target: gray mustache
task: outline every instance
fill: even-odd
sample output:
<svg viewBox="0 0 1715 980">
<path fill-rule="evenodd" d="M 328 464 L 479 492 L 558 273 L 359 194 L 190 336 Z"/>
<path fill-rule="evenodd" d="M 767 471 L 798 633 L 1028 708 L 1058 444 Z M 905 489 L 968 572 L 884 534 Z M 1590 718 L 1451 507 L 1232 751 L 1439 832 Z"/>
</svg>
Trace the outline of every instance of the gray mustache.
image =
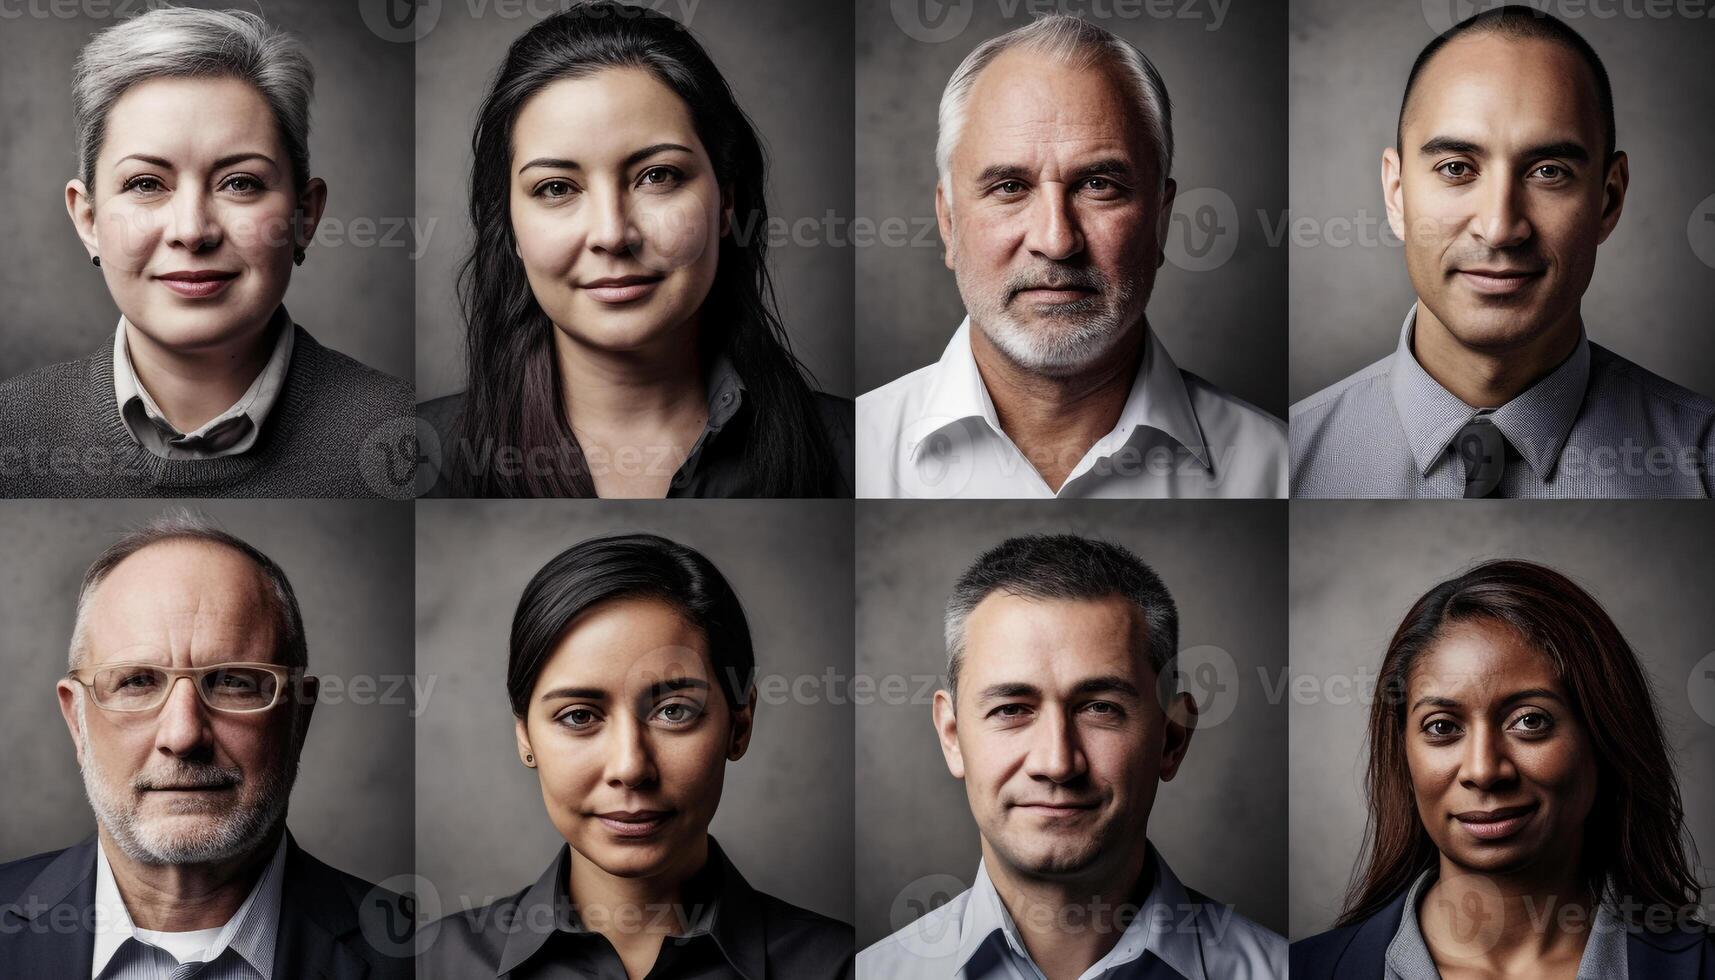
<svg viewBox="0 0 1715 980">
<path fill-rule="evenodd" d="M 1009 297 L 1027 289 L 1048 288 L 1053 289 L 1076 288 L 1087 289 L 1099 292 L 1107 290 L 1106 278 L 1093 269 L 1081 268 L 1067 268 L 1019 275 L 1009 278 L 1006 285 Z"/>
<path fill-rule="evenodd" d="M 140 791 L 187 787 L 206 788 L 222 788 L 243 783 L 243 770 L 213 765 L 183 764 L 170 772 L 140 774 L 132 781 L 133 788 Z"/>
</svg>

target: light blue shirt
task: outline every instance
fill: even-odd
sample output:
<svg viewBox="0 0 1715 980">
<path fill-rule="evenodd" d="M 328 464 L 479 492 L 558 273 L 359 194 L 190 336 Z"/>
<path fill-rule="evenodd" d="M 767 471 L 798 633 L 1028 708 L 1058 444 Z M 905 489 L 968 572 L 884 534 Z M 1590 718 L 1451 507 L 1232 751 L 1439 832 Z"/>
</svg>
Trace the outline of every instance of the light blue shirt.
<svg viewBox="0 0 1715 980">
<path fill-rule="evenodd" d="M 1152 847 L 1152 862 L 1158 874 L 1148 897 L 1110 950 L 1081 974 L 1080 980 L 1155 980 L 1162 977 L 1202 980 L 1286 980 L 1288 947 L 1283 937 L 1240 916 L 1229 907 L 1192 897 Z M 859 953 L 856 963 L 858 980 L 1045 980 L 1042 972 L 1031 959 L 1015 925 L 982 862 L 971 887 L 943 905 Z"/>
<path fill-rule="evenodd" d="M 1420 874 L 1408 892 L 1400 925 L 1386 952 L 1386 980 L 1441 980 L 1421 931 L 1417 911 L 1423 895 L 1436 878 L 1437 870 L 1433 866 Z M 1591 921 L 1591 928 L 1576 976 L 1576 980 L 1628 980 L 1625 926 L 1605 902 Z"/>
</svg>

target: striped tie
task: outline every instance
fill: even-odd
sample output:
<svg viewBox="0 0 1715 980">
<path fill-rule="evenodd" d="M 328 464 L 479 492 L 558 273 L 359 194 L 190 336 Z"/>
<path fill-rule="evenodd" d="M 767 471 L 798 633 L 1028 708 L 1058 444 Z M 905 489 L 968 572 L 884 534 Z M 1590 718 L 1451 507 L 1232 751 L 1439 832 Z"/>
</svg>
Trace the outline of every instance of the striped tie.
<svg viewBox="0 0 1715 980">
<path fill-rule="evenodd" d="M 198 961 L 176 965 L 169 976 L 170 980 L 191 980 L 203 971 L 207 963 Z"/>
</svg>

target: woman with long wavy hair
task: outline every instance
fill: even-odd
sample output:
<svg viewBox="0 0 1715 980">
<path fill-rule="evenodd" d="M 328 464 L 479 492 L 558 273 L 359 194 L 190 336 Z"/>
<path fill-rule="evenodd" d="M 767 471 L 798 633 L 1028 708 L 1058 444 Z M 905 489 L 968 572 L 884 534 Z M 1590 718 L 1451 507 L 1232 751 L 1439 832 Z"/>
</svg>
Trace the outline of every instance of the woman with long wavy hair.
<svg viewBox="0 0 1715 980">
<path fill-rule="evenodd" d="M 1538 563 L 1491 561 L 1435 586 L 1412 606 L 1387 646 L 1369 715 L 1368 826 L 1364 850 L 1336 928 L 1291 946 L 1292 976 L 1348 978 L 1563 977 L 1644 980 L 1715 977 L 1715 942 L 1699 913 L 1699 892 L 1670 751 L 1646 675 L 1631 647 L 1596 600 L 1567 577 Z"/>
<path fill-rule="evenodd" d="M 779 320 L 766 261 L 766 164 L 761 142 L 717 68 L 686 29 L 660 13 L 604 1 L 574 4 L 535 25 L 513 43 L 482 106 L 473 144 L 470 205 L 475 241 L 460 273 L 459 291 L 467 332 L 467 390 L 420 406 L 420 413 L 440 437 L 440 475 L 430 496 L 850 496 L 852 402 L 813 391 Z"/>
</svg>

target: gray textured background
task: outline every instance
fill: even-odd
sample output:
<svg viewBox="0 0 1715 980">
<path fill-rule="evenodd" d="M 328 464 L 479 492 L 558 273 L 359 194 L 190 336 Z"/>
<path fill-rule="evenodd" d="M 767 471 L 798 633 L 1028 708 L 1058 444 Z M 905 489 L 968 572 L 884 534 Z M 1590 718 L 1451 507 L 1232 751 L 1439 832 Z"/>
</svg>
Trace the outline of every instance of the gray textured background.
<svg viewBox="0 0 1715 980">
<path fill-rule="evenodd" d="M 317 73 L 310 139 L 311 172 L 328 183 L 328 206 L 305 265 L 295 269 L 284 302 L 295 319 L 323 343 L 380 370 L 410 380 L 413 348 L 411 236 L 403 223 L 412 216 L 412 47 L 383 41 L 364 26 L 357 3 L 304 0 L 174 0 L 174 6 L 249 9 L 300 36 Z M 120 313 L 88 258 L 65 209 L 63 186 L 76 175 L 70 89 L 73 60 L 92 34 L 116 22 L 108 17 L 33 16 L 31 11 L 140 11 L 144 4 L 115 0 L 105 4 L 15 3 L 0 32 L 0 187 L 5 189 L 7 230 L 0 244 L 0 380 L 49 364 L 88 356 L 110 342 Z M 384 244 L 387 231 L 398 225 L 398 237 Z"/>
<path fill-rule="evenodd" d="M 1694 696 L 1688 684 L 1694 666 L 1715 647 L 1715 618 L 1707 601 L 1715 586 L 1707 545 L 1715 531 L 1715 514 L 1708 508 L 1669 502 L 1488 501 L 1352 502 L 1293 501 L 1291 516 L 1291 661 L 1294 680 L 1313 679 L 1315 695 L 1291 703 L 1291 938 L 1301 938 L 1328 928 L 1337 916 L 1365 825 L 1362 783 L 1367 706 L 1388 640 L 1413 602 L 1433 586 L 1486 558 L 1515 557 L 1542 562 L 1574 579 L 1602 604 L 1634 649 L 1651 679 L 1670 744 L 1676 753 L 1687 820 L 1704 858 L 1697 874 L 1707 882 L 1715 849 L 1715 787 L 1706 776 L 1715 769 L 1715 682 L 1704 680 Z M 1693 695 L 1709 715 L 1705 722 L 1693 707 Z"/>
<path fill-rule="evenodd" d="M 1442 31 L 1454 20 L 1498 4 L 1489 0 L 1395 0 L 1360 4 L 1337 0 L 1293 0 L 1291 7 L 1291 195 L 1294 219 L 1309 219 L 1321 244 L 1291 248 L 1291 398 L 1299 400 L 1392 352 L 1414 292 L 1405 269 L 1403 248 L 1387 229 L 1380 181 L 1381 151 L 1394 142 L 1399 105 L 1412 61 L 1435 34 L 1426 11 L 1433 12 Z M 1628 153 L 1631 181 L 1620 222 L 1599 253 L 1595 273 L 1582 305 L 1589 337 L 1674 382 L 1715 395 L 1715 346 L 1708 329 L 1715 309 L 1715 268 L 1701 262 L 1690 246 L 1687 227 L 1700 203 L 1715 192 L 1715 174 L 1706 163 L 1715 153 L 1715 59 L 1715 19 L 1595 17 L 1589 11 L 1640 11 L 1651 5 L 1532 0 L 1564 19 L 1590 42 L 1607 69 L 1614 92 L 1618 148 Z M 1328 222 L 1368 217 L 1372 244 L 1334 245 L 1344 232 Z M 1715 225 L 1698 223 L 1709 259 L 1715 263 Z"/>
<path fill-rule="evenodd" d="M 686 24 L 716 64 L 760 135 L 771 164 L 767 197 L 772 223 L 822 220 L 825 212 L 851 214 L 853 165 L 851 12 L 844 4 L 778 0 L 650 0 L 646 5 Z M 467 194 L 471 142 L 477 111 L 510 43 L 536 22 L 529 16 L 500 16 L 515 7 L 485 4 L 485 16 L 472 15 L 472 4 L 448 2 L 432 30 L 417 45 L 417 215 L 435 226 L 420 264 L 416 302 L 418 346 L 415 366 L 419 400 L 463 390 L 463 330 L 454 287 L 457 267 L 470 243 Z M 769 249 L 782 318 L 796 353 L 814 374 L 820 390 L 852 396 L 852 262 L 849 249 L 830 245 L 818 232 L 810 245 L 797 244 L 788 224 L 786 244 Z M 523 3 L 521 10 L 542 13 L 558 9 L 559 2 Z"/>
<path fill-rule="evenodd" d="M 1160 270 L 1148 311 L 1151 322 L 1178 365 L 1283 418 L 1288 401 L 1280 366 L 1286 356 L 1287 255 L 1284 248 L 1270 248 L 1255 212 L 1280 213 L 1286 206 L 1286 3 L 1234 2 L 1215 31 L 1210 3 L 1136 4 L 1072 3 L 1065 6 L 1136 44 L 1159 68 L 1173 103 L 1176 150 L 1173 171 L 1181 199 L 1203 187 L 1228 197 L 1241 221 L 1221 223 L 1222 234 L 1238 236 L 1230 259 L 1210 271 L 1188 271 L 1171 261 Z M 952 273 L 944 267 L 934 216 L 936 113 L 942 91 L 955 68 L 978 44 L 1028 22 L 1035 5 L 1007 0 L 859 0 L 857 53 L 857 213 L 873 222 L 901 219 L 910 226 L 909 244 L 857 249 L 858 390 L 867 391 L 937 360 L 965 313 Z M 900 26 L 926 37 L 911 11 L 924 5 L 949 8 L 945 27 L 967 26 L 946 41 L 919 40 Z M 1175 217 L 1170 237 L 1195 250 L 1208 240 L 1187 214 Z M 1185 10 L 1198 17 L 1103 17 L 1105 11 Z"/>
<path fill-rule="evenodd" d="M 505 684 L 509 628 L 521 592 L 542 565 L 570 545 L 598 534 L 649 530 L 699 550 L 723 572 L 746 609 L 761 677 L 852 673 L 852 510 L 849 501 L 605 501 L 597 508 L 577 501 L 418 501 L 418 672 L 435 677 L 435 695 L 417 725 L 418 872 L 437 889 L 444 912 L 484 903 L 534 882 L 563 841 L 546 816 L 536 775 L 518 762 Z M 829 699 L 818 703 L 759 703 L 752 743 L 745 757 L 728 765 L 722 803 L 710 829 L 752 886 L 788 901 L 849 922 L 852 915 L 852 708 Z"/>
<path fill-rule="evenodd" d="M 857 663 L 860 675 L 917 677 L 945 670 L 942 617 L 947 596 L 962 571 L 983 551 L 1016 534 L 1069 532 L 1109 540 L 1130 548 L 1161 575 L 1180 612 L 1180 650 L 1211 644 L 1231 655 L 1235 672 L 1222 678 L 1208 707 L 1229 705 L 1229 717 L 1198 729 L 1181 774 L 1160 788 L 1148 833 L 1184 883 L 1236 907 L 1238 912 L 1278 932 L 1286 925 L 1286 704 L 1268 704 L 1261 676 L 1275 679 L 1285 670 L 1285 502 L 1062 502 L 1052 507 L 1016 502 L 865 501 L 858 511 Z M 858 933 L 860 949 L 913 920 L 906 903 L 929 897 L 919 879 L 948 874 L 968 887 L 980 857 L 980 841 L 962 784 L 948 773 L 933 729 L 930 703 L 882 704 L 879 698 L 858 707 Z"/>
<path fill-rule="evenodd" d="M 407 675 L 412 670 L 411 605 L 412 524 L 410 507 L 391 502 L 249 501 L 184 501 L 261 550 L 283 567 L 300 602 L 308 643 L 310 672 L 323 678 L 324 696 L 313 717 L 290 807 L 289 826 L 305 849 L 333 866 L 375 882 L 410 871 L 413 769 L 411 704 L 358 704 L 354 696 L 335 703 L 327 697 L 334 677 L 343 684 L 356 676 Z M 10 748 L 0 756 L 0 782 L 12 789 L 0 818 L 0 862 L 68 846 L 95 831 L 70 739 L 59 711 L 54 685 L 64 674 L 78 584 L 89 563 L 121 534 L 168 509 L 155 501 L 0 501 L 0 639 L 0 740 Z"/>
</svg>

